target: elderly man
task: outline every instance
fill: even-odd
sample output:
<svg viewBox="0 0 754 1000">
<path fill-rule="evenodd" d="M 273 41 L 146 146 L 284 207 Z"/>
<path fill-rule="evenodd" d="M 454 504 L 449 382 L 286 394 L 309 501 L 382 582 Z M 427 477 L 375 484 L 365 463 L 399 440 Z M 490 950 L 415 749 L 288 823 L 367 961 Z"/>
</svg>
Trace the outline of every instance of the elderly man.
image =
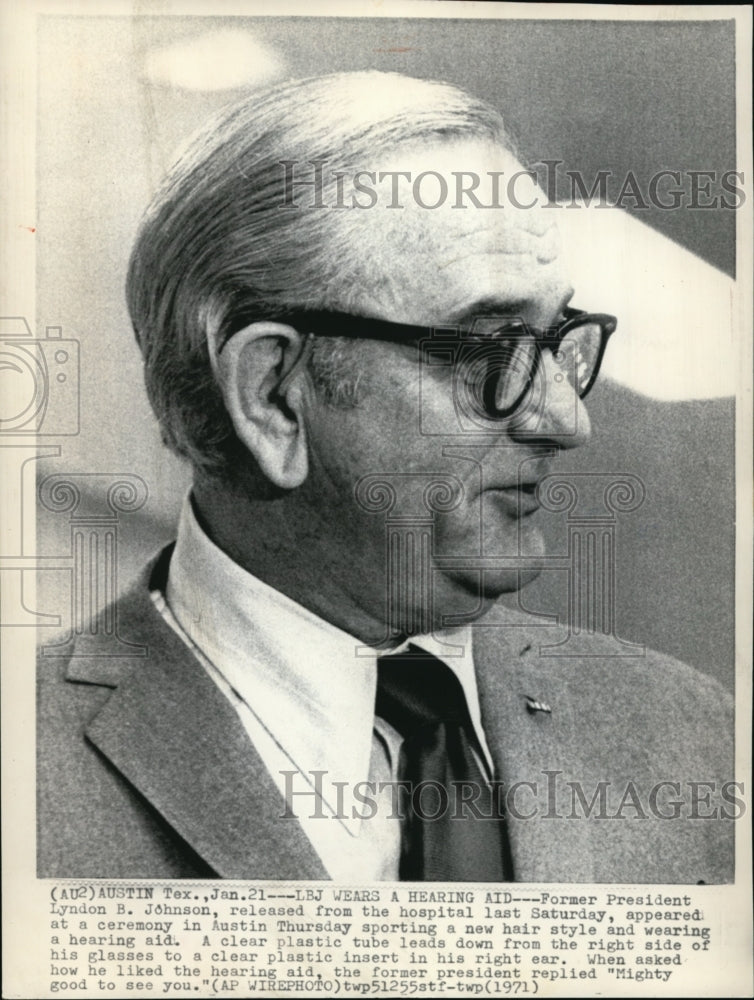
<svg viewBox="0 0 754 1000">
<path fill-rule="evenodd" d="M 551 209 L 518 162 L 498 112 L 450 85 L 365 72 L 294 82 L 251 95 L 208 126 L 173 167 L 142 223 L 130 263 L 128 299 L 152 403 L 167 445 L 193 465 L 194 479 L 176 539 L 117 606 L 120 634 L 148 646 L 147 659 L 130 663 L 76 658 L 42 674 L 39 725 L 39 874 L 62 876 L 377 880 L 720 882 L 732 877 L 732 822 L 738 803 L 731 781 L 730 705 L 712 681 L 657 653 L 626 659 L 609 636 L 591 635 L 578 657 L 549 655 L 563 633 L 496 603 L 540 572 L 545 551 L 537 518 L 542 484 L 558 454 L 589 439 L 585 400 L 616 322 L 611 316 L 576 311 Z"/>
</svg>

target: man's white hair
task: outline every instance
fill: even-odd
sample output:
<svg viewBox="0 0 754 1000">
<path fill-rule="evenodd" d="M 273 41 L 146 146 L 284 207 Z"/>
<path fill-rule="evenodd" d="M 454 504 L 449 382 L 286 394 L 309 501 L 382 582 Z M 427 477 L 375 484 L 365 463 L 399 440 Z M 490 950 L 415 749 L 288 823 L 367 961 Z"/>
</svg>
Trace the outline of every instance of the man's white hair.
<svg viewBox="0 0 754 1000">
<path fill-rule="evenodd" d="M 147 390 L 167 446 L 205 472 L 227 476 L 248 457 L 234 433 L 209 363 L 208 337 L 225 338 L 248 323 L 304 308 L 358 311 L 358 294 L 365 281 L 376 286 L 380 276 L 370 276 L 363 211 L 315 208 L 313 191 L 297 190 L 295 206 L 285 206 L 285 160 L 313 172 L 312 161 L 324 160 L 324 191 L 335 172 L 364 170 L 384 155 L 414 141 L 480 138 L 511 148 L 501 115 L 485 102 L 449 84 L 376 71 L 340 74 L 290 82 L 249 94 L 208 123 L 171 168 L 152 201 L 141 224 L 131 256 L 127 282 L 127 298 L 131 319 L 144 359 Z M 315 381 L 331 402 L 349 402 L 349 393 L 341 381 L 343 348 L 325 341 L 312 356 Z"/>
</svg>

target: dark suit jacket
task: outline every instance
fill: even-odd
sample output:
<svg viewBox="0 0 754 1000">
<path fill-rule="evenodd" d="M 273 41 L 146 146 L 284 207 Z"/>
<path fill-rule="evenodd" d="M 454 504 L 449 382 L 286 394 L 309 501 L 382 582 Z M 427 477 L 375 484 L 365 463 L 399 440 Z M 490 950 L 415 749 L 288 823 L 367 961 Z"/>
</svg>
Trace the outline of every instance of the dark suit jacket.
<svg viewBox="0 0 754 1000">
<path fill-rule="evenodd" d="M 733 877 L 733 835 L 735 806 L 721 797 L 722 784 L 733 779 L 731 699 L 713 680 L 656 652 L 627 659 L 609 637 L 592 636 L 580 657 L 553 656 L 551 647 L 563 638 L 563 629 L 497 608 L 475 632 L 475 654 L 483 722 L 498 775 L 508 789 L 513 810 L 508 825 L 516 881 L 721 883 Z M 157 612 L 149 596 L 150 572 L 166 575 L 168 549 L 117 605 L 120 636 L 149 646 L 146 658 L 41 657 L 38 716 L 38 872 L 41 877 L 327 879 L 327 873 L 296 819 L 283 818 L 285 804 L 232 707 L 190 651 Z M 552 712 L 532 710 L 532 699 L 548 705 Z M 681 786 L 663 786 L 660 796 L 652 789 L 665 780 Z"/>
</svg>

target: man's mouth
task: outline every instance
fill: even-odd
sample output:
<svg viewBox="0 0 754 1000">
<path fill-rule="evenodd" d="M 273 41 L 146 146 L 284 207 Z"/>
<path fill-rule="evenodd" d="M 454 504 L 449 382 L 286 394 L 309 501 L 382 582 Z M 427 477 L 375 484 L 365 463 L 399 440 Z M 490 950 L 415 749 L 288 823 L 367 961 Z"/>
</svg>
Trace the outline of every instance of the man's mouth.
<svg viewBox="0 0 754 1000">
<path fill-rule="evenodd" d="M 538 480 L 529 482 L 523 482 L 490 491 L 500 497 L 509 514 L 520 517 L 532 514 L 540 508 L 538 495 Z"/>
</svg>

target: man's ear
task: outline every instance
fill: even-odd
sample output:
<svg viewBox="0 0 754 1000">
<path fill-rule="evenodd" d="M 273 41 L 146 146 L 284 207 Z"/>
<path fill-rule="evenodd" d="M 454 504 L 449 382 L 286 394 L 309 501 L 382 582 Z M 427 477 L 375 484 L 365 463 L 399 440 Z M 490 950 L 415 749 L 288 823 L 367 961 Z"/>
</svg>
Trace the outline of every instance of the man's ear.
<svg viewBox="0 0 754 1000">
<path fill-rule="evenodd" d="M 263 321 L 254 323 L 233 334 L 218 352 L 210 342 L 210 356 L 214 372 L 224 398 L 225 405 L 238 437 L 252 454 L 264 475 L 275 485 L 283 489 L 292 489 L 301 485 L 309 474 L 305 424 L 303 414 L 307 383 L 306 366 L 299 363 L 307 343 L 296 330 L 285 324 Z"/>
</svg>

